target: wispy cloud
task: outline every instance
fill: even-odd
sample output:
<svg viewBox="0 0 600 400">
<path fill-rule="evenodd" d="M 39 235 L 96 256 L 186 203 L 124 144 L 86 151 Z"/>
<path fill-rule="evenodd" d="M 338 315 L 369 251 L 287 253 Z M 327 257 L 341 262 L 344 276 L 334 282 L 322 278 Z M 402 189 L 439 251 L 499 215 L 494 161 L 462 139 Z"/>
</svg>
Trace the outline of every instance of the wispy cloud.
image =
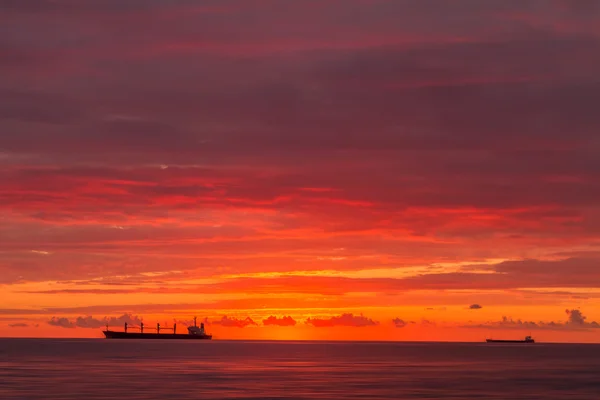
<svg viewBox="0 0 600 400">
<path fill-rule="evenodd" d="M 13 324 L 8 324 L 9 327 L 14 328 L 23 328 L 32 327 L 36 328 L 39 327 L 39 324 L 18 323 L 17 323 L 11 323 Z"/>
<path fill-rule="evenodd" d="M 31 253 L 43 255 L 49 255 L 53 253 L 47 252 L 49 251 L 35 250 L 31 250 Z"/>
</svg>

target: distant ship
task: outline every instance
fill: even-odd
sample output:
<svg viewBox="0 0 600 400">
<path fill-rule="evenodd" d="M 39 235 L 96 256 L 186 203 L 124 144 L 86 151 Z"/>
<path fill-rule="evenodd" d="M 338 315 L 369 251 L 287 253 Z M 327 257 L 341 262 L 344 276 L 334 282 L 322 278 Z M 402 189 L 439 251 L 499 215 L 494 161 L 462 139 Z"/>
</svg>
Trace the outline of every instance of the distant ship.
<svg viewBox="0 0 600 400">
<path fill-rule="evenodd" d="M 491 343 L 535 343 L 535 340 L 530 336 L 526 336 L 524 340 L 511 340 L 491 339 L 486 339 L 486 342 Z"/>
<path fill-rule="evenodd" d="M 201 323 L 199 328 L 196 323 L 196 318 L 194 318 L 194 325 L 187 328 L 188 332 L 187 334 L 177 334 L 176 331 L 177 326 L 175 323 L 172 328 L 162 328 L 162 330 L 171 330 L 173 333 L 161 333 L 161 328 L 159 323 L 156 327 L 150 329 L 156 329 L 156 333 L 150 333 L 144 332 L 144 325 L 142 322 L 139 328 L 129 328 L 130 329 L 139 329 L 139 332 L 128 332 L 128 323 L 124 323 L 124 331 L 112 331 L 107 328 L 103 333 L 107 339 L 177 339 L 200 340 L 212 340 L 212 335 L 205 333 L 204 323 Z"/>
</svg>

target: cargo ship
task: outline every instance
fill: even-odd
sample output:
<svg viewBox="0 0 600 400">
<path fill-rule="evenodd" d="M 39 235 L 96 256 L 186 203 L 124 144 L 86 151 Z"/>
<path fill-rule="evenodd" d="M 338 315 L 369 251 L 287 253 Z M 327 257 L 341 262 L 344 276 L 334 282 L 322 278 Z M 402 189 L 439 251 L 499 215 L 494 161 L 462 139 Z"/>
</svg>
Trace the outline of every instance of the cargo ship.
<svg viewBox="0 0 600 400">
<path fill-rule="evenodd" d="M 535 340 L 530 336 L 526 336 L 524 340 L 512 340 L 492 339 L 486 339 L 486 342 L 491 343 L 535 343 Z"/>
<path fill-rule="evenodd" d="M 187 328 L 188 332 L 187 334 L 179 334 L 176 332 L 177 326 L 175 323 L 172 328 L 161 328 L 159 323 L 155 328 L 150 329 L 156 329 L 156 332 L 144 332 L 144 325 L 142 321 L 139 328 L 128 327 L 127 323 L 124 324 L 124 331 L 112 331 L 107 328 L 103 332 L 107 339 L 176 339 L 199 340 L 212 340 L 212 335 L 205 333 L 204 323 L 201 323 L 199 328 L 196 323 L 196 319 L 194 316 L 194 325 Z M 139 332 L 131 332 L 127 329 L 139 329 Z M 161 329 L 171 331 L 166 333 L 161 333 Z"/>
</svg>

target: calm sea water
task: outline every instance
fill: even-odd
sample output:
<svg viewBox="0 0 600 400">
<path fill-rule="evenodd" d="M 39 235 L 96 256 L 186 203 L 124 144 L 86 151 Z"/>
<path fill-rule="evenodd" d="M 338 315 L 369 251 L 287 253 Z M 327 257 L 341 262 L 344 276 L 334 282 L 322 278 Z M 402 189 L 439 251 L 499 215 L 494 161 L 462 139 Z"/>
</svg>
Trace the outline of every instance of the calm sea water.
<svg viewBox="0 0 600 400">
<path fill-rule="evenodd" d="M 531 345 L 415 343 L 199 341 L 189 342 L 94 340 L 0 339 L 0 399 L 235 399 L 554 399 L 600 399 L 600 345 L 539 344 Z"/>
</svg>

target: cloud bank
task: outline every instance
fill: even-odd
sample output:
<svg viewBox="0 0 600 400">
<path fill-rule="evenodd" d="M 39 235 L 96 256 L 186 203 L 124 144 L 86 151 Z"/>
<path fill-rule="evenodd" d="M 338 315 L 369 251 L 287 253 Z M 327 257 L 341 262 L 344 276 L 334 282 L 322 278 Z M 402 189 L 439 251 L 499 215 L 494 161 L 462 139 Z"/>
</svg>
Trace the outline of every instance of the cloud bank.
<svg viewBox="0 0 600 400">
<path fill-rule="evenodd" d="M 563 322 L 557 321 L 530 321 L 518 319 L 514 319 L 510 317 L 503 316 L 500 321 L 490 321 L 483 324 L 471 324 L 462 327 L 473 328 L 500 329 L 526 329 L 533 330 L 537 329 L 556 330 L 583 330 L 600 328 L 600 324 L 595 321 L 590 322 L 586 322 L 586 317 L 577 309 L 567 309 L 566 313 L 568 317 L 567 321 Z"/>
<path fill-rule="evenodd" d="M 72 320 L 65 317 L 53 317 L 47 322 L 50 325 L 66 328 L 88 328 L 95 329 L 110 326 L 122 326 L 126 323 L 130 326 L 140 326 L 142 321 L 138 316 L 134 316 L 130 314 L 124 314 L 118 317 L 105 317 L 101 319 L 97 319 L 90 316 L 80 316 Z"/>
</svg>

